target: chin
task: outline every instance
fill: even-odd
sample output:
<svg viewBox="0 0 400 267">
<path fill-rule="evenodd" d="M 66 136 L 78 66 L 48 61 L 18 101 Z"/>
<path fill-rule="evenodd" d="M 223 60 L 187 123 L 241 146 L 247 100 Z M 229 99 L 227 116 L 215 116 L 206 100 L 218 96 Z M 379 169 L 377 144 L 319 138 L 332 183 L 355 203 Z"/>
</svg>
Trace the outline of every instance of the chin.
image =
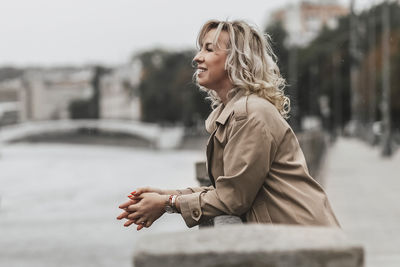
<svg viewBox="0 0 400 267">
<path fill-rule="evenodd" d="M 206 87 L 207 89 L 207 84 L 198 79 L 196 80 L 198 81 L 196 81 L 198 85 L 203 86 L 201 87 Z"/>
</svg>

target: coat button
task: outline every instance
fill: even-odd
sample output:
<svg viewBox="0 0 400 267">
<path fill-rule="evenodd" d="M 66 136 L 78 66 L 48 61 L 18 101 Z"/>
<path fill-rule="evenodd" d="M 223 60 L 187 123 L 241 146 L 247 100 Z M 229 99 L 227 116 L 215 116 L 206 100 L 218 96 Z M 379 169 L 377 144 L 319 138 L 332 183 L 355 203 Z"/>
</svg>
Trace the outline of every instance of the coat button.
<svg viewBox="0 0 400 267">
<path fill-rule="evenodd" d="M 198 217 L 199 215 L 199 210 L 195 209 L 192 213 L 194 217 Z"/>
</svg>

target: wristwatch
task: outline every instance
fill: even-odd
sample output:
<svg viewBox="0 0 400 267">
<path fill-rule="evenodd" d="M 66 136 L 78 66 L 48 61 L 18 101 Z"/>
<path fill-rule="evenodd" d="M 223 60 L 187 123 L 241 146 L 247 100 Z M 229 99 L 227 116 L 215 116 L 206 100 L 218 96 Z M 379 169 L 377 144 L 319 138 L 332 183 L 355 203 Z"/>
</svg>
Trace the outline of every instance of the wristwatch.
<svg viewBox="0 0 400 267">
<path fill-rule="evenodd" d="M 177 195 L 170 195 L 167 201 L 166 200 L 165 211 L 170 214 L 173 213 L 178 213 L 177 209 L 176 208 L 176 204 L 175 206 Z"/>
</svg>

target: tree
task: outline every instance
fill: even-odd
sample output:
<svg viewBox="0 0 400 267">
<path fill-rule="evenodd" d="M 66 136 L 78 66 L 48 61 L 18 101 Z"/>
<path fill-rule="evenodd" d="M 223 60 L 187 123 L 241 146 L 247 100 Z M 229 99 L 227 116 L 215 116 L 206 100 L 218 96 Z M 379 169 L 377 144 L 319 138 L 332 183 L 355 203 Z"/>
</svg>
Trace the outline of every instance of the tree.
<svg viewBox="0 0 400 267">
<path fill-rule="evenodd" d="M 193 77 L 194 70 L 190 67 L 195 52 L 190 50 L 181 52 L 169 52 L 158 49 L 147 51 L 134 56 L 133 60 L 140 60 L 142 67 L 142 71 L 141 80 L 138 89 L 142 104 L 142 116 L 144 121 L 148 122 L 171 123 L 182 123 L 187 126 L 191 126 L 197 123 L 197 120 L 206 118 L 210 110 L 209 105 L 204 99 L 206 95 L 204 92 L 200 92 L 193 82 Z"/>
</svg>

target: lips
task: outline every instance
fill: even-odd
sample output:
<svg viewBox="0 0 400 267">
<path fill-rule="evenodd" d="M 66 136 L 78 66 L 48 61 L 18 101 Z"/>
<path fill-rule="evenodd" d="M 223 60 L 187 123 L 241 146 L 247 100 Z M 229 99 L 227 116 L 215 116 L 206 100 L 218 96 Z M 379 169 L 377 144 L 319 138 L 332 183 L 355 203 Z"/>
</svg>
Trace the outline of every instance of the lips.
<svg viewBox="0 0 400 267">
<path fill-rule="evenodd" d="M 203 67 L 198 67 L 197 70 L 198 75 L 199 74 L 205 72 L 207 69 Z"/>
</svg>

